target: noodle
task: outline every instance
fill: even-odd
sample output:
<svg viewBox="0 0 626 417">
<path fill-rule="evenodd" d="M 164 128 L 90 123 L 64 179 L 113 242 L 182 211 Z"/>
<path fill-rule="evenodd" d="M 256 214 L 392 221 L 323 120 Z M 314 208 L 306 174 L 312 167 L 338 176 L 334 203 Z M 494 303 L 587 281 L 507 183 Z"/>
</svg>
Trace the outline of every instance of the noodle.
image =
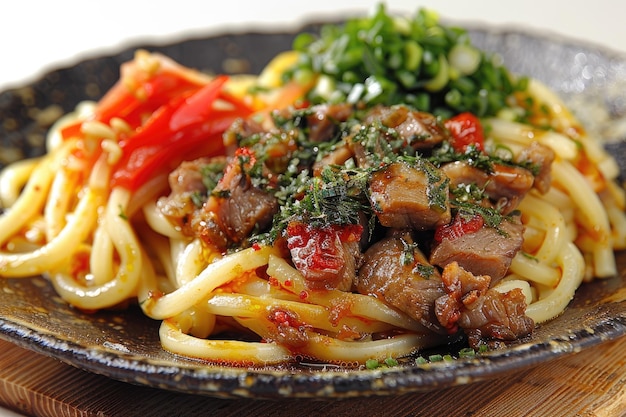
<svg viewBox="0 0 626 417">
<path fill-rule="evenodd" d="M 142 308 L 147 315 L 156 319 L 163 319 L 179 314 L 189 307 L 198 303 L 215 289 L 239 276 L 244 272 L 266 265 L 270 255 L 275 250 L 269 247 L 258 249 L 250 248 L 241 251 L 210 264 L 193 279 L 180 287 L 174 292 L 155 298 L 152 292 L 154 288 L 147 287 L 141 288 L 139 297 Z"/>
<path fill-rule="evenodd" d="M 561 133 L 540 131 L 524 124 L 501 119 L 489 119 L 488 123 L 491 129 L 493 136 L 498 138 L 503 141 L 525 145 L 527 145 L 537 140 L 553 149 L 558 156 L 566 161 L 575 158 L 578 154 L 577 144 Z"/>
<path fill-rule="evenodd" d="M 541 323 L 552 319 L 558 316 L 572 299 L 576 290 L 582 281 L 584 265 L 584 261 L 579 251 L 572 243 L 567 243 L 564 251 L 559 256 L 558 262 L 563 272 L 559 283 L 554 289 L 548 290 L 539 296 L 539 300 L 532 303 L 527 307 L 526 314 L 530 316 L 536 322 Z"/>
<path fill-rule="evenodd" d="M 99 309 L 117 305 L 136 293 L 136 288 L 143 270 L 142 266 L 141 249 L 132 229 L 126 220 L 118 214 L 125 208 L 130 197 L 127 191 L 119 189 L 114 189 L 106 206 L 104 218 L 100 223 L 99 229 L 104 229 L 101 233 L 107 233 L 104 237 L 93 242 L 105 246 L 101 248 L 95 247 L 92 252 L 106 257 L 95 260 L 96 266 L 103 267 L 104 277 L 95 280 L 95 285 L 86 286 L 77 282 L 70 271 L 63 271 L 52 275 L 51 279 L 56 291 L 66 300 L 77 307 L 87 309 Z M 117 263 L 117 271 L 106 266 L 107 262 L 112 264 Z M 120 258 L 116 263 L 112 251 L 113 247 Z"/>
<path fill-rule="evenodd" d="M 15 204 L 19 196 L 24 185 L 28 180 L 38 163 L 38 159 L 32 158 L 15 162 L 3 170 L 0 176 L 0 204 L 4 207 L 9 207 Z"/>
<path fill-rule="evenodd" d="M 270 343 L 246 342 L 231 340 L 209 340 L 196 338 L 188 335 L 169 320 L 164 320 L 161 325 L 159 335 L 165 349 L 190 357 L 215 361 L 224 357 L 224 352 L 228 352 L 229 363 L 233 362 L 245 365 L 260 364 L 264 365 L 284 363 L 290 360 L 291 356 L 290 352 L 282 346 Z"/>
</svg>

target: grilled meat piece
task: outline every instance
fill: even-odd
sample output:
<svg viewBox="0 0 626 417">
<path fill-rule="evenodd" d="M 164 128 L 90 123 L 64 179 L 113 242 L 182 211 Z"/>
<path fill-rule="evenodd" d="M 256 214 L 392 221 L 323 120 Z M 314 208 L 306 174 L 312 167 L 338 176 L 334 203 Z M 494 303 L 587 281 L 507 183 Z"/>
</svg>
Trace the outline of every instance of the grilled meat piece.
<svg viewBox="0 0 626 417">
<path fill-rule="evenodd" d="M 524 226 L 520 223 L 519 216 L 503 219 L 497 228 L 489 226 L 483 222 L 480 227 L 476 227 L 471 230 L 456 225 L 455 222 L 464 222 L 462 215 L 457 215 L 452 225 L 448 226 L 455 230 L 459 228 L 460 232 L 444 233 L 440 241 L 435 243 L 429 258 L 430 263 L 442 267 L 456 261 L 460 266 L 476 275 L 490 275 L 493 284 L 499 281 L 506 273 L 514 256 L 522 247 Z"/>
<path fill-rule="evenodd" d="M 451 219 L 447 178 L 433 165 L 423 160 L 418 160 L 414 165 L 404 162 L 395 162 L 373 172 L 369 185 L 369 196 L 371 205 L 381 224 L 386 227 L 401 229 L 408 228 L 419 230 L 433 229 L 440 225 L 447 224 Z"/>
<path fill-rule="evenodd" d="M 378 121 L 385 126 L 395 130 L 406 145 L 411 147 L 415 150 L 429 149 L 440 143 L 448 137 L 448 133 L 440 123 L 436 116 L 430 113 L 415 111 L 404 105 L 395 105 L 393 106 L 377 106 L 368 113 L 364 120 L 363 124 L 370 124 Z"/>
<path fill-rule="evenodd" d="M 441 169 L 446 176 L 450 179 L 450 188 L 452 189 L 469 185 L 474 185 L 480 189 L 484 189 L 486 196 L 489 197 L 490 205 L 496 208 L 503 214 L 507 214 L 516 209 L 520 201 L 532 187 L 535 180 L 531 172 L 524 168 L 516 166 L 511 166 L 499 164 L 494 164 L 492 172 L 486 172 L 478 168 L 472 166 L 466 161 L 456 161 L 442 166 Z"/>
<path fill-rule="evenodd" d="M 528 147 L 524 148 L 516 158 L 517 163 L 526 162 L 530 162 L 538 168 L 534 180 L 533 187 L 537 189 L 540 193 L 545 193 L 549 190 L 551 182 L 551 166 L 555 156 L 555 152 L 550 148 L 538 142 L 534 141 Z"/>
<path fill-rule="evenodd" d="M 511 341 L 531 334 L 534 329 L 534 323 L 532 319 L 525 315 L 526 303 L 522 290 L 516 289 L 503 293 L 489 287 L 492 280 L 487 276 L 474 275 L 462 268 L 454 261 L 445 267 L 442 273 L 441 278 L 445 288 L 446 294 L 435 301 L 435 313 L 440 323 L 453 334 L 459 327 L 467 336 L 471 347 L 478 348 L 481 343 L 486 342 L 492 345 L 497 345 L 504 341 Z"/>
<path fill-rule="evenodd" d="M 362 265 L 358 272 L 357 283 L 357 289 L 359 293 L 374 296 L 379 298 L 389 305 L 405 313 L 436 333 L 446 333 L 435 316 L 434 305 L 435 300 L 445 294 L 439 271 L 431 266 L 408 232 L 398 232 L 379 241 L 373 245 L 365 252 Z"/>
</svg>

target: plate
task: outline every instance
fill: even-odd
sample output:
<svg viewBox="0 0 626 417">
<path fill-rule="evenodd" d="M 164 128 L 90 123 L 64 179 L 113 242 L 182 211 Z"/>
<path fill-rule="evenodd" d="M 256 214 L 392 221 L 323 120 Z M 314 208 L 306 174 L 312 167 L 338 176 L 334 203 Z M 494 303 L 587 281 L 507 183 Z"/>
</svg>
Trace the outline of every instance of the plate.
<svg viewBox="0 0 626 417">
<path fill-rule="evenodd" d="M 471 358 L 367 370 L 346 370 L 330 366 L 299 365 L 264 368 L 240 368 L 215 366 L 162 351 L 158 338 L 159 322 L 148 319 L 135 305 L 121 311 L 105 311 L 89 314 L 73 309 L 63 302 L 44 278 L 0 279 L 0 337 L 18 345 L 55 358 L 81 369 L 130 383 L 194 394 L 220 397 L 283 398 L 336 398 L 426 391 L 493 378 L 598 345 L 626 334 L 626 252 L 618 255 L 619 276 L 584 284 L 562 316 L 538 327 L 532 337 L 518 341 L 501 350 L 490 351 Z M 622 149 L 626 111 L 626 57 L 575 41 L 521 32 L 467 27 L 476 46 L 499 53 L 512 71 L 534 76 L 561 94 L 592 132 L 602 138 L 625 168 L 626 158 Z M 71 111 L 80 100 L 99 98 L 118 78 L 120 64 L 131 59 L 136 48 L 132 47 L 112 56 L 98 56 L 70 67 L 51 72 L 35 83 L 0 93 L 0 164 L 10 158 L 41 155 L 45 132 L 52 120 L 62 112 Z M 228 72 L 235 67 L 237 71 L 258 72 L 276 53 L 290 48 L 295 33 L 250 33 L 197 38 L 166 45 L 136 45 L 154 51 L 159 51 L 186 65 L 210 72 Z M 447 346 L 442 352 L 458 353 L 459 346 Z M 311 24 L 303 30 L 319 30 L 319 24 Z"/>
</svg>

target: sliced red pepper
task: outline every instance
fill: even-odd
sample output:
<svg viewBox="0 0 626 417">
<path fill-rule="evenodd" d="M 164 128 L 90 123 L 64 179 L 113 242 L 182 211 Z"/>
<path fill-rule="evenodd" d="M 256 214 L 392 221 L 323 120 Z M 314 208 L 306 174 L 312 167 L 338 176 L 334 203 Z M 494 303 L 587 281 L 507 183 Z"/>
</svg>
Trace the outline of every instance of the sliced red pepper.
<svg viewBox="0 0 626 417">
<path fill-rule="evenodd" d="M 185 159 L 194 159 L 203 156 L 217 155 L 224 152 L 220 132 L 218 132 L 210 136 L 204 136 L 200 139 L 205 143 L 199 143 L 198 139 L 191 141 L 182 141 L 178 145 L 174 141 L 164 146 L 159 145 L 142 147 L 131 153 L 129 157 L 124 159 L 124 165 L 114 172 L 111 182 L 112 187 L 118 186 L 131 190 L 136 190 L 156 175 L 163 174 L 171 171 Z"/>
<path fill-rule="evenodd" d="M 148 121 L 132 135 L 119 143 L 124 154 L 112 176 L 112 186 L 120 186 L 134 191 L 153 176 L 170 171 L 184 159 L 189 159 L 220 154 L 225 152 L 222 136 L 223 132 L 238 118 L 250 115 L 253 111 L 241 103 L 231 108 L 214 106 L 215 102 L 219 99 L 227 76 L 217 78 L 193 94 L 175 98 L 171 102 L 155 111 Z"/>
<path fill-rule="evenodd" d="M 225 76 L 219 76 L 207 85 L 185 99 L 183 104 L 176 108 L 169 122 L 169 127 L 171 131 L 177 131 L 191 125 L 197 124 L 206 120 L 214 111 L 212 108 L 213 103 L 222 95 L 222 88 L 229 78 Z"/>
<path fill-rule="evenodd" d="M 121 68 L 121 78 L 105 95 L 98 104 L 97 113 L 97 119 L 107 123 L 114 117 L 121 117 L 133 127 L 138 126 L 145 115 L 151 113 L 174 98 L 187 92 L 195 91 L 208 83 L 210 78 L 201 75 L 197 72 L 189 69 L 160 54 L 151 54 L 149 59 L 155 61 L 158 66 L 155 70 L 146 69 L 142 68 L 142 59 L 137 57 L 132 61 L 123 64 Z"/>
<path fill-rule="evenodd" d="M 465 112 L 457 115 L 444 122 L 445 127 L 448 129 L 451 135 L 451 144 L 456 152 L 464 153 L 468 148 L 468 146 L 473 145 L 480 150 L 484 150 L 484 132 L 480 120 L 476 116 L 469 112 Z"/>
<path fill-rule="evenodd" d="M 138 57 L 121 65 L 121 77 L 100 100 L 97 105 L 93 119 L 108 124 L 112 118 L 117 117 L 122 119 L 133 128 L 140 126 L 144 117 L 151 114 L 163 105 L 167 104 L 174 98 L 184 94 L 196 91 L 208 83 L 209 78 L 185 67 L 164 56 L 157 54 L 152 54 L 150 59 L 156 60 L 158 67 L 154 72 L 142 68 Z M 64 127 L 61 131 L 62 138 L 67 138 L 80 135 L 81 120 Z"/>
<path fill-rule="evenodd" d="M 189 93 L 175 97 L 169 102 L 155 110 L 150 117 L 142 126 L 137 129 L 136 133 L 127 138 L 120 141 L 120 146 L 126 155 L 141 147 L 151 145 L 164 143 L 176 133 L 202 122 L 210 123 L 212 121 L 210 116 L 218 114 L 213 108 L 213 104 L 218 97 L 221 89 L 228 77 L 219 77 L 204 87 L 190 94 Z"/>
</svg>

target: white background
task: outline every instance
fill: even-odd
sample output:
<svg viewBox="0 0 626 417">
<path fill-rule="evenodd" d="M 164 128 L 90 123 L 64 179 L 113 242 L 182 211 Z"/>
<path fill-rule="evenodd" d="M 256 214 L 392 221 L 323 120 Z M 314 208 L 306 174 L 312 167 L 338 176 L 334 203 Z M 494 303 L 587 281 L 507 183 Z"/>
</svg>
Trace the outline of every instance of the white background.
<svg viewBox="0 0 626 417">
<path fill-rule="evenodd" d="M 167 42 L 193 35 L 261 29 L 270 30 L 296 26 L 309 19 L 318 20 L 320 16 L 341 17 L 352 13 L 369 11 L 379 2 L 371 0 L 315 0 L 311 1 L 245 0 L 176 0 L 164 2 L 157 0 L 111 0 L 105 1 L 75 0 L 14 0 L 3 3 L 0 14 L 0 90 L 31 81 L 51 69 L 72 64 L 85 57 L 114 52 L 126 46 L 154 40 Z M 441 16 L 450 20 L 520 28 L 565 36 L 626 53 L 626 3 L 615 0 L 426 0 L 417 1 L 387 0 L 388 11 L 413 13 L 419 7 L 424 6 L 438 11 Z M 0 406 L 0 416 L 16 414 L 6 414 Z"/>
<path fill-rule="evenodd" d="M 78 0 L 14 0 L 3 3 L 0 13 L 0 89 L 26 82 L 52 68 L 72 64 L 82 57 L 100 53 L 114 52 L 124 46 L 147 40 L 169 41 L 191 34 L 264 29 L 295 27 L 304 20 L 317 16 L 343 16 L 357 11 L 366 12 L 380 2 L 372 0 L 321 0 L 305 1 L 251 0 L 175 0 L 171 1 L 147 0 L 116 0 L 100 1 Z M 456 21 L 482 22 L 505 27 L 519 27 L 560 34 L 626 52 L 626 2 L 613 0 L 422 0 L 387 0 L 387 10 L 413 12 L 422 6 L 437 10 L 442 17 Z"/>
</svg>

